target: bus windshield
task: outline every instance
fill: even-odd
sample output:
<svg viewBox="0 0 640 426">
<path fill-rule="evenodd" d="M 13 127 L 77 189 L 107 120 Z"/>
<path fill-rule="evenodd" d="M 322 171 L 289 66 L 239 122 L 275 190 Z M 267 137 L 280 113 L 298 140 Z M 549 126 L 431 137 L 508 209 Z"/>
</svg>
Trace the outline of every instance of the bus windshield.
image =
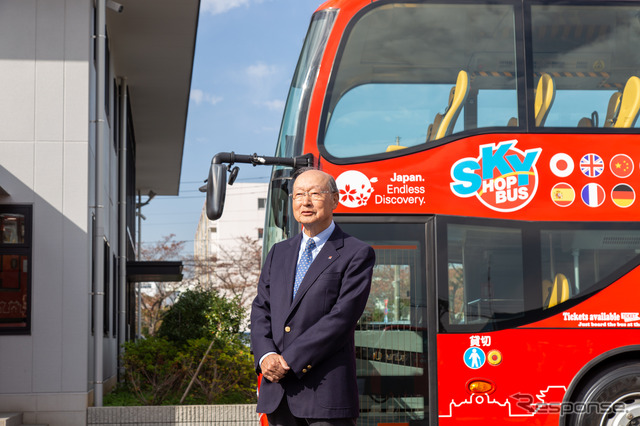
<svg viewBox="0 0 640 426">
<path fill-rule="evenodd" d="M 317 12 L 313 17 L 292 82 L 286 104 L 276 151 L 276 156 L 283 157 L 292 157 L 302 154 L 302 140 L 306 123 L 306 118 L 310 96 L 318 70 L 319 65 L 326 43 L 328 35 L 331 30 L 336 14 L 335 10 Z M 292 170 L 275 165 L 272 172 L 269 194 L 270 206 L 266 214 L 263 258 L 274 244 L 295 234 L 300 229 L 293 219 L 288 202 L 288 186 Z"/>
<path fill-rule="evenodd" d="M 288 95 L 278 143 L 276 151 L 276 156 L 289 157 L 300 155 L 302 148 L 302 137 L 304 132 L 306 116 L 311 91 L 313 87 L 313 82 L 317 75 L 319 63 L 325 47 L 327 38 L 335 19 L 336 11 L 321 11 L 314 15 L 301 53 Z"/>
</svg>

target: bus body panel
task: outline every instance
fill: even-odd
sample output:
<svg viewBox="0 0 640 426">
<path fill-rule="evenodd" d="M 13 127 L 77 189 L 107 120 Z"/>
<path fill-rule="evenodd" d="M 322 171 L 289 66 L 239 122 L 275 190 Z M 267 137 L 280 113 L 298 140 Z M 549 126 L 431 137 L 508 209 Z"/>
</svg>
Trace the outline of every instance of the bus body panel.
<svg viewBox="0 0 640 426">
<path fill-rule="evenodd" d="M 507 330 L 492 333 L 481 333 L 472 335 L 438 334 L 438 381 L 439 425 L 451 425 L 463 422 L 490 421 L 494 424 L 517 424 L 558 425 L 560 413 L 571 414 L 583 409 L 596 410 L 602 414 L 607 409 L 595 405 L 586 407 L 564 400 L 568 388 L 582 367 L 594 358 L 625 345 L 637 345 L 638 339 L 619 329 L 581 330 L 580 334 L 572 330 L 558 330 L 551 333 L 543 329 Z M 479 347 L 487 357 L 492 356 L 494 351 L 499 351 L 501 359 L 500 365 L 493 366 L 486 360 L 478 370 L 471 370 L 464 362 L 464 355 L 474 338 L 480 338 Z M 470 380 L 488 380 L 495 383 L 496 390 L 489 394 L 471 394 L 465 387 Z"/>
<path fill-rule="evenodd" d="M 438 367 L 439 421 L 442 426 L 468 421 L 490 420 L 497 424 L 514 424 L 557 425 L 560 411 L 568 414 L 575 410 L 600 410 L 598 405 L 586 407 L 567 401 L 565 394 L 580 371 L 594 359 L 606 360 L 606 353 L 617 353 L 624 347 L 637 351 L 640 338 L 640 309 L 635 298 L 629 296 L 637 293 L 637 284 L 640 279 L 640 268 L 636 268 L 618 281 L 616 285 L 605 288 L 598 295 L 552 317 L 515 329 L 486 333 L 438 335 Z M 495 384 L 495 390 L 490 394 L 472 395 L 465 386 L 472 379 L 485 379 Z M 472 370 L 463 356 L 471 347 L 483 351 L 482 365 Z"/>
<path fill-rule="evenodd" d="M 636 182 L 640 173 L 640 146 L 635 135 L 553 134 L 486 134 L 471 137 L 407 156 L 367 163 L 344 166 L 334 165 L 323 159 L 322 168 L 336 177 L 340 191 L 340 204 L 337 213 L 414 214 L 439 214 L 525 220 L 556 220 L 570 215 L 573 220 L 586 221 L 630 221 L 640 219 L 640 207 L 636 200 Z M 308 150 L 318 155 L 315 147 L 309 146 Z"/>
</svg>

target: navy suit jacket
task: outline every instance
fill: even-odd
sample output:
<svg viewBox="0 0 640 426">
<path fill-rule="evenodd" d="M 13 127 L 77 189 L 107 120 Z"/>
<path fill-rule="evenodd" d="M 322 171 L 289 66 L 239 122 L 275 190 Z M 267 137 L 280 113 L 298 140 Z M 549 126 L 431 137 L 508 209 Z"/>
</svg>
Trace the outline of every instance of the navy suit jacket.
<svg viewBox="0 0 640 426">
<path fill-rule="evenodd" d="M 296 265 L 302 234 L 274 245 L 268 254 L 260 278 L 257 295 L 252 305 L 251 318 L 251 339 L 257 372 L 260 372 L 259 358 L 270 351 L 281 354 L 291 369 L 284 378 L 275 384 L 263 378 L 256 411 L 269 414 L 276 410 L 282 399 L 286 396 L 291 413 L 299 418 L 356 418 L 359 414 L 358 390 L 356 380 L 354 333 L 356 324 L 365 307 L 370 290 L 375 254 L 370 246 L 343 232 L 338 225 L 307 271 L 294 301 L 292 296 Z"/>
</svg>

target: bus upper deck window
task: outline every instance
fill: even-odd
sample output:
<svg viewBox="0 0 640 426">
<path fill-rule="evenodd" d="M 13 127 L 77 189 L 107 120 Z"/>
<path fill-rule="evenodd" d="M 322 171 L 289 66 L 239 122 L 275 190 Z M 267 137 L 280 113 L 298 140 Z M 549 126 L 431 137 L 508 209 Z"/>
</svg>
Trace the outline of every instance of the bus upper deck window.
<svg viewBox="0 0 640 426">
<path fill-rule="evenodd" d="M 321 120 L 319 141 L 326 154 L 338 158 L 346 158 L 394 152 L 401 148 L 428 145 L 432 141 L 482 127 L 506 127 L 511 117 L 518 115 L 516 84 L 515 23 L 513 6 L 493 4 L 460 4 L 372 3 L 364 13 L 357 15 L 347 27 L 339 53 L 334 65 Z M 443 126 L 433 117 L 442 117 Z"/>
<path fill-rule="evenodd" d="M 536 81 L 542 75 L 551 75 L 555 89 L 555 98 L 544 122 L 535 121 L 537 126 L 552 127 L 595 128 L 613 127 L 622 129 L 635 127 L 640 105 L 640 80 L 637 75 L 640 63 L 640 56 L 637 52 L 637 47 L 640 42 L 640 22 L 638 18 L 638 8 L 634 6 L 564 4 L 560 5 L 532 5 L 531 37 L 533 50 L 534 77 Z M 619 100 L 624 89 L 628 91 L 627 100 L 629 104 L 627 109 L 621 110 Z M 620 116 L 622 110 L 624 117 Z"/>
</svg>

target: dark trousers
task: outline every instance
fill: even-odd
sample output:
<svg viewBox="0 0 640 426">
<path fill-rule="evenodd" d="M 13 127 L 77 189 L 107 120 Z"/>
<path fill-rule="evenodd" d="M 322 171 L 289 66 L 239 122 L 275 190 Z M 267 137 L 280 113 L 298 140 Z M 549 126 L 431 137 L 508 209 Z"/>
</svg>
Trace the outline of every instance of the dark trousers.
<svg viewBox="0 0 640 426">
<path fill-rule="evenodd" d="M 290 411 L 287 401 L 287 397 L 284 396 L 278 408 L 272 413 L 267 415 L 268 421 L 270 426 L 356 426 L 356 419 L 342 418 L 344 419 L 306 419 L 295 417 Z"/>
</svg>

